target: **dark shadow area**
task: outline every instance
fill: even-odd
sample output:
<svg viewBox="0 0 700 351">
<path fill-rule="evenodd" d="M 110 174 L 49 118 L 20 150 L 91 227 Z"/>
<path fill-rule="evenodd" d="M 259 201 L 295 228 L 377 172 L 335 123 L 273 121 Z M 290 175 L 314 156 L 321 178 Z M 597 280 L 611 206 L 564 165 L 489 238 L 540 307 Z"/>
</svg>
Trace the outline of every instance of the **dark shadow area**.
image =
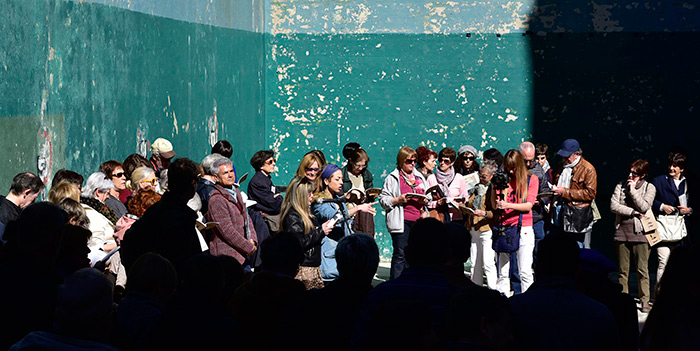
<svg viewBox="0 0 700 351">
<path fill-rule="evenodd" d="M 697 144 L 697 122 L 695 116 L 700 108 L 700 69 L 695 55 L 700 38 L 697 11 L 669 1 L 662 1 L 644 9 L 625 4 L 600 5 L 593 3 L 576 3 L 543 0 L 537 2 L 528 34 L 533 64 L 533 141 L 549 144 L 550 162 L 555 169 L 561 158 L 553 157 L 564 139 L 575 138 L 580 142 L 585 158 L 596 167 L 598 175 L 598 194 L 596 199 L 602 218 L 594 227 L 591 245 L 617 264 L 614 242 L 615 215 L 610 212 L 610 199 L 616 183 L 625 179 L 630 162 L 637 158 L 647 159 L 651 164 L 649 180 L 666 173 L 666 158 L 671 149 L 681 149 L 688 153 L 689 164 L 686 175 L 690 184 L 696 184 L 694 174 L 698 174 L 698 163 L 693 146 Z M 657 263 L 656 251 L 652 249 L 649 264 L 653 285 Z M 697 218 L 692 218 L 690 232 L 696 227 Z"/>
</svg>

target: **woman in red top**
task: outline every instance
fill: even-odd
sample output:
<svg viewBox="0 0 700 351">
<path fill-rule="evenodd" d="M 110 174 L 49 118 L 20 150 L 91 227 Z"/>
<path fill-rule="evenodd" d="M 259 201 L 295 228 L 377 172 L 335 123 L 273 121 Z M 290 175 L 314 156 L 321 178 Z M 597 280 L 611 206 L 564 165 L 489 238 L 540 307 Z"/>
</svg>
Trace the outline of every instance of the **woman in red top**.
<svg viewBox="0 0 700 351">
<path fill-rule="evenodd" d="M 519 150 L 511 149 L 506 154 L 503 161 L 504 170 L 509 176 L 508 188 L 503 191 L 503 201 L 497 197 L 496 205 L 497 209 L 502 210 L 500 219 L 504 225 L 518 225 L 519 217 L 523 215 L 520 233 L 520 245 L 517 254 L 518 269 L 522 285 L 522 292 L 525 292 L 534 281 L 533 264 L 534 239 L 532 210 L 538 191 L 539 182 L 537 177 L 530 177 Z M 510 266 L 510 254 L 500 252 L 498 262 L 499 275 L 496 289 L 507 296 L 511 293 L 509 272 Z M 495 196 L 501 192 L 495 191 Z"/>
</svg>

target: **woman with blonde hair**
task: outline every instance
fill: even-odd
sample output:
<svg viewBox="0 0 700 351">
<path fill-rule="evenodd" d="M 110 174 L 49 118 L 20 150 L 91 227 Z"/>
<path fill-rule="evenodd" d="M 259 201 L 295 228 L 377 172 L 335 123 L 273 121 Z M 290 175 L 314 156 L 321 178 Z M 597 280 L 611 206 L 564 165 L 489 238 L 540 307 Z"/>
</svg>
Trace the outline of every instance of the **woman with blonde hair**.
<svg viewBox="0 0 700 351">
<path fill-rule="evenodd" d="M 287 194 L 284 198 L 281 211 L 282 225 L 282 231 L 290 233 L 298 239 L 304 251 L 304 259 L 295 278 L 303 282 L 308 289 L 324 287 L 320 269 L 321 259 L 321 242 L 331 232 L 333 225 L 328 221 L 319 226 L 317 219 L 312 214 L 310 208 L 315 188 L 315 184 L 306 177 L 294 177 L 287 187 Z"/>
<path fill-rule="evenodd" d="M 428 216 L 426 206 L 429 201 L 427 196 L 423 197 L 407 197 L 406 194 L 415 193 L 423 195 L 426 189 L 426 180 L 416 167 L 417 152 L 413 149 L 405 146 L 398 151 L 396 169 L 385 178 L 382 190 L 378 200 L 386 212 L 386 224 L 392 238 L 393 253 L 391 262 L 390 279 L 397 278 L 406 266 L 404 249 L 407 244 L 411 228 L 419 218 Z"/>
<path fill-rule="evenodd" d="M 526 291 L 534 281 L 534 276 L 532 267 L 533 261 L 534 243 L 535 245 L 533 226 L 532 207 L 536 199 L 539 187 L 539 181 L 537 177 L 531 177 L 521 154 L 518 150 L 512 149 L 505 154 L 503 161 L 504 170 L 509 178 L 507 188 L 503 190 L 495 189 L 492 193 L 496 205 L 499 222 L 503 227 L 519 226 L 519 247 L 514 253 L 497 252 L 498 271 L 497 290 L 509 297 L 511 291 L 509 273 L 510 265 L 510 254 L 517 254 L 518 269 L 522 285 L 522 292 Z"/>
<path fill-rule="evenodd" d="M 127 186 L 131 191 L 135 192 L 139 190 L 152 191 L 156 191 L 156 186 L 158 182 L 155 172 L 152 168 L 148 167 L 137 167 L 132 173 L 129 181 L 127 181 Z"/>
<path fill-rule="evenodd" d="M 70 198 L 78 202 L 80 201 L 80 190 L 78 186 L 66 180 L 62 180 L 57 184 L 51 187 L 48 194 L 48 198 L 50 202 L 58 205 L 61 201 L 66 198 Z"/>
<path fill-rule="evenodd" d="M 320 175 L 326 164 L 325 157 L 319 150 L 312 150 L 304 155 L 296 172 L 295 176 L 299 178 L 306 178 L 315 184 L 314 192 L 318 192 L 321 187 L 321 183 Z"/>
</svg>

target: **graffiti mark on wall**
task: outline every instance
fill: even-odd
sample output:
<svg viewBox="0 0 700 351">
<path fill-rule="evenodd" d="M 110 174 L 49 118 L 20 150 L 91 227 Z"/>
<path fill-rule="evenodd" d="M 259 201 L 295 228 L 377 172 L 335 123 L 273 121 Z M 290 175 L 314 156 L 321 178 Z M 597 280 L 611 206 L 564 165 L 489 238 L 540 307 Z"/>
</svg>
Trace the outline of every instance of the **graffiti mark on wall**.
<svg viewBox="0 0 700 351">
<path fill-rule="evenodd" d="M 44 184 L 48 184 L 50 179 L 49 178 L 52 173 L 53 159 L 53 146 L 51 141 L 52 135 L 51 131 L 45 125 L 39 129 L 39 145 L 37 159 L 37 174 Z M 46 198 L 46 186 L 42 191 L 41 198 Z"/>
<path fill-rule="evenodd" d="M 148 153 L 150 148 L 150 142 L 148 139 L 148 127 L 140 124 L 137 129 L 136 138 L 137 142 L 136 147 L 136 152 L 144 157 L 148 157 Z"/>
<path fill-rule="evenodd" d="M 208 120 L 209 142 L 210 146 L 213 147 L 215 143 L 219 140 L 218 137 L 218 126 L 217 113 L 216 115 L 217 109 L 215 105 L 213 114 Z"/>
</svg>

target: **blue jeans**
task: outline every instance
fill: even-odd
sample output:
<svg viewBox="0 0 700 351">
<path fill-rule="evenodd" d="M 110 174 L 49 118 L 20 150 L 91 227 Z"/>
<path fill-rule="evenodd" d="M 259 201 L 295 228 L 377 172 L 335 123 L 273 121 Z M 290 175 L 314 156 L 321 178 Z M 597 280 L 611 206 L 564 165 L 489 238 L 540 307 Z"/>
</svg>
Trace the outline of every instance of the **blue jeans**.
<svg viewBox="0 0 700 351">
<path fill-rule="evenodd" d="M 393 279 L 399 277 L 404 269 L 407 265 L 405 258 L 404 252 L 404 248 L 406 247 L 410 233 L 411 228 L 416 223 L 413 221 L 404 221 L 404 229 L 403 233 L 392 233 L 392 242 L 393 252 L 391 262 L 390 275 L 389 279 Z"/>
<path fill-rule="evenodd" d="M 533 224 L 533 229 L 535 236 L 535 247 L 534 251 L 535 255 L 537 253 L 538 243 L 545 237 L 544 222 L 545 221 L 541 220 Z"/>
</svg>

